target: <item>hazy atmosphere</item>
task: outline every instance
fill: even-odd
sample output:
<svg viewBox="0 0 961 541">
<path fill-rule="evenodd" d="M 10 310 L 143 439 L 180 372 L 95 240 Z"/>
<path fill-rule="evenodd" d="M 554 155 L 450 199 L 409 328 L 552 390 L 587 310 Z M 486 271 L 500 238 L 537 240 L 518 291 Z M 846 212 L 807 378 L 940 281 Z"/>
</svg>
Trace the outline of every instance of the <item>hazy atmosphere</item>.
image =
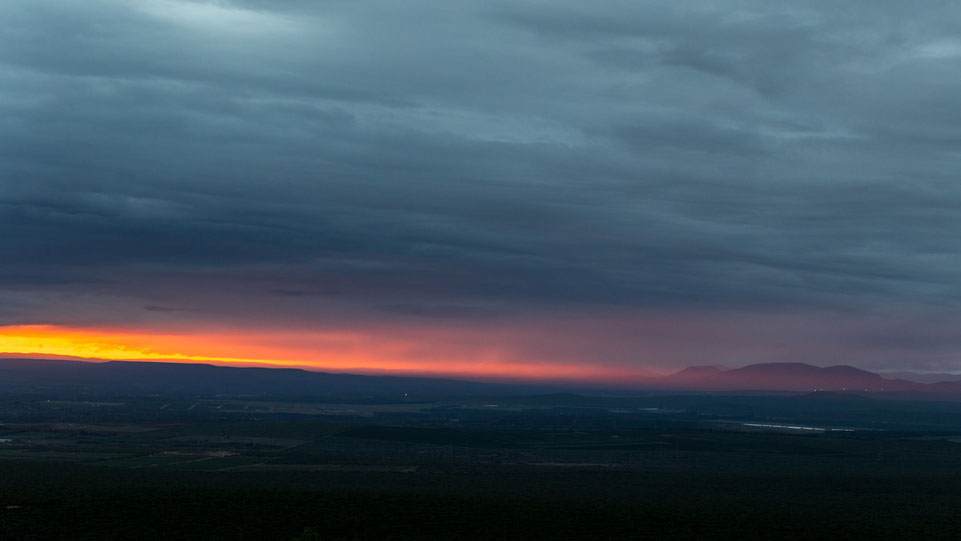
<svg viewBox="0 0 961 541">
<path fill-rule="evenodd" d="M 694 365 L 794 361 L 818 365 L 847 364 L 875 371 L 961 372 L 961 153 L 961 11 L 954 2 L 772 2 L 358 1 L 4 0 L 0 13 L 0 352 L 113 359 L 161 359 L 267 363 L 336 371 L 438 374 L 462 377 L 623 381 Z"/>
</svg>

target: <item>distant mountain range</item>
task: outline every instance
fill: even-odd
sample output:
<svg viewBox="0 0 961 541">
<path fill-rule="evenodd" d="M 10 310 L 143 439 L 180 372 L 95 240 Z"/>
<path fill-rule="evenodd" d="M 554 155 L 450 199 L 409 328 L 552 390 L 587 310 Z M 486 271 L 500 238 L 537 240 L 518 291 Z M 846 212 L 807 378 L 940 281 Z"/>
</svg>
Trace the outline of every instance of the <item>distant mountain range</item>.
<svg viewBox="0 0 961 541">
<path fill-rule="evenodd" d="M 230 367 L 201 364 L 125 361 L 92 362 L 30 358 L 26 359 L 0 359 L 0 392 L 13 393 L 73 392 L 106 394 L 174 394 L 195 396 L 352 397 L 396 397 L 510 395 L 558 392 L 560 386 L 519 383 L 495 383 L 436 378 L 339 374 L 279 368 Z M 961 381 L 924 383 L 902 379 L 889 379 L 875 373 L 844 365 L 820 367 L 802 363 L 761 363 L 730 370 L 708 366 L 690 367 L 668 376 L 652 377 L 634 386 L 633 390 L 720 391 L 840 391 L 961 394 Z M 575 384 L 562 388 L 577 391 Z"/>
<path fill-rule="evenodd" d="M 368 397 L 437 396 L 441 395 L 462 396 L 500 394 L 524 394 L 556 391 L 556 387 L 536 385 L 492 383 L 436 378 L 378 376 L 326 373 L 284 368 L 238 367 L 166 362 L 118 361 L 95 362 L 30 358 L 26 359 L 0 359 L 0 392 L 42 393 L 49 392 L 72 392 L 105 394 L 155 394 L 195 396 L 322 397 Z"/>
<path fill-rule="evenodd" d="M 712 367 L 692 367 L 652 382 L 661 387 L 692 390 L 769 390 L 792 391 L 921 391 L 926 390 L 926 384 L 899 379 L 887 379 L 878 374 L 845 365 L 819 367 L 803 363 L 762 363 L 729 370 Z M 961 384 L 956 388 L 961 392 Z"/>
</svg>

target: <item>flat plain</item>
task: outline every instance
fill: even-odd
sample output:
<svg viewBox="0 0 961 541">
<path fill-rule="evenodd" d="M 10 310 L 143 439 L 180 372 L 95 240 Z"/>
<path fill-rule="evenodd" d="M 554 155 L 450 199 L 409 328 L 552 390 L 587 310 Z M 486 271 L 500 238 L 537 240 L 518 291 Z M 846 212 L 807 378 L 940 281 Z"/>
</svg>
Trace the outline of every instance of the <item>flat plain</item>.
<svg viewBox="0 0 961 541">
<path fill-rule="evenodd" d="M 23 396 L 3 398 L 0 452 L 0 535 L 5 539 L 503 539 L 507 538 L 610 539 L 848 538 L 853 539 L 954 538 L 961 523 L 956 514 L 961 498 L 961 404 L 877 400 L 860 396 L 823 393 L 782 395 L 653 395 L 638 397 L 592 397 L 562 394 L 525 397 L 442 398 L 354 404 L 255 401 L 150 397 L 51 401 Z"/>
</svg>

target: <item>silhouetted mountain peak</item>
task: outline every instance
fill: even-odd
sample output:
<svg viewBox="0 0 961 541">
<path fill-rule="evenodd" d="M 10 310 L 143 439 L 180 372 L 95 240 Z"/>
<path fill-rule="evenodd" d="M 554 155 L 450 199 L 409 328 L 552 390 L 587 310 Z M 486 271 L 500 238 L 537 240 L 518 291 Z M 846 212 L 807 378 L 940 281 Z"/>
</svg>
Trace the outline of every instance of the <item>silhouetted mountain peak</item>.
<svg viewBox="0 0 961 541">
<path fill-rule="evenodd" d="M 917 385 L 910 382 L 886 380 L 880 375 L 851 366 L 843 365 L 820 367 L 807 363 L 787 362 L 785 363 L 759 363 L 729 370 L 724 370 L 708 366 L 690 367 L 660 380 L 662 386 L 695 390 L 755 390 L 778 391 L 851 391 L 914 390 Z"/>
<path fill-rule="evenodd" d="M 847 365 L 837 365 L 821 368 L 820 370 L 825 373 L 829 373 L 838 376 L 849 376 L 866 377 L 878 379 L 884 379 L 881 375 L 868 371 Z"/>
<path fill-rule="evenodd" d="M 746 374 L 750 373 L 767 374 L 806 374 L 819 372 L 824 369 L 811 364 L 796 362 L 786 362 L 784 363 L 757 363 L 734 369 L 727 371 L 731 374 Z"/>
</svg>

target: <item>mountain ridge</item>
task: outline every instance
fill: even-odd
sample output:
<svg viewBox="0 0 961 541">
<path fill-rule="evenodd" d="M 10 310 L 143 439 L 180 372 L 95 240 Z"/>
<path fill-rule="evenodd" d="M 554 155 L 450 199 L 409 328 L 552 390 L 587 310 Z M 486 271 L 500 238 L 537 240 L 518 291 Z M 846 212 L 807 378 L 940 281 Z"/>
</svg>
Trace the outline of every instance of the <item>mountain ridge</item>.
<svg viewBox="0 0 961 541">
<path fill-rule="evenodd" d="M 820 367 L 806 363 L 794 362 L 779 363 L 770 362 L 753 364 L 733 369 L 700 372 L 684 370 L 663 378 L 658 382 L 662 387 L 671 388 L 686 387 L 690 390 L 742 390 L 817 391 L 864 391 L 868 392 L 895 391 L 913 391 L 936 390 L 926 388 L 926 384 L 897 379 L 888 379 L 876 373 L 848 365 L 836 365 Z M 946 382 L 938 388 L 942 392 L 957 390 L 961 392 L 961 385 Z"/>
<path fill-rule="evenodd" d="M 107 361 L 22 358 L 0 358 L 0 391 L 28 392 L 39 389 L 68 389 L 85 392 L 177 393 L 191 395 L 333 396 L 384 395 L 465 395 L 510 394 L 602 390 L 593 384 L 556 384 L 517 382 L 485 382 L 450 378 L 317 372 L 298 368 L 221 366 L 203 363 L 182 363 L 147 361 Z M 714 366 L 691 366 L 670 375 L 647 378 L 629 387 L 612 383 L 607 389 L 613 391 L 773 391 L 810 392 L 815 391 L 910 392 L 961 394 L 961 381 L 949 381 L 926 383 L 886 378 L 879 374 L 848 365 L 817 366 L 805 363 L 782 363 L 771 362 L 753 364 L 731 369 Z"/>
<path fill-rule="evenodd" d="M 57 389 L 88 392 L 127 393 L 169 393 L 189 395 L 327 396 L 336 397 L 375 395 L 379 396 L 456 394 L 471 395 L 498 393 L 513 394 L 557 389 L 546 385 L 493 383 L 441 378 L 315 372 L 298 368 L 272 367 L 240 367 L 195 363 L 108 360 L 103 362 L 47 359 L 0 358 L 0 390 L 26 392 L 38 389 Z"/>
</svg>

